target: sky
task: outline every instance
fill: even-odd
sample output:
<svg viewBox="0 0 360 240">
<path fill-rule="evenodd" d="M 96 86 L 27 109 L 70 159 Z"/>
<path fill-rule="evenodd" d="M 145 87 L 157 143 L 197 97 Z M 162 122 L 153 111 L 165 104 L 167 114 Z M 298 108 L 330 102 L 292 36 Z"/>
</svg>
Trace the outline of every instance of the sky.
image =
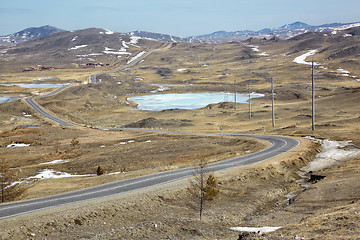
<svg viewBox="0 0 360 240">
<path fill-rule="evenodd" d="M 185 37 L 210 33 L 222 30 L 228 31 L 249 30 L 260 30 L 264 28 L 274 28 L 298 21 L 304 22 L 310 25 L 319 25 L 327 23 L 339 22 L 341 23 L 360 22 L 360 0 L 354 0 L 70 0 L 53 1 L 47 0 L 0 0 L 0 36 L 14 33 L 29 27 L 36 27 L 49 25 L 66 30 L 76 30 L 94 27 L 103 28 L 122 33 L 138 30 L 168 34 L 176 36 Z"/>
</svg>

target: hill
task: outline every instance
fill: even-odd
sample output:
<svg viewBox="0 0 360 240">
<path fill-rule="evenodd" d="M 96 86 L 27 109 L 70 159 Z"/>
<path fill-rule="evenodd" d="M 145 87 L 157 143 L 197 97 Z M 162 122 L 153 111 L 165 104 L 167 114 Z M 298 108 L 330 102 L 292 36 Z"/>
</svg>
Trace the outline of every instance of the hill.
<svg viewBox="0 0 360 240">
<path fill-rule="evenodd" d="M 360 22 L 352 23 L 338 23 L 326 24 L 318 26 L 312 26 L 302 22 L 295 22 L 291 24 L 287 24 L 277 28 L 272 29 L 266 28 L 258 31 L 246 30 L 232 32 L 220 31 L 215 32 L 210 34 L 201 35 L 197 36 L 189 37 L 189 39 L 196 40 L 200 40 L 206 42 L 223 42 L 243 40 L 251 37 L 262 38 L 269 38 L 276 37 L 284 39 L 288 39 L 305 33 L 312 32 L 318 32 L 335 31 L 342 30 L 354 27 L 360 26 Z"/>
<path fill-rule="evenodd" d="M 275 37 L 283 39 L 288 39 L 305 33 L 314 32 L 338 31 L 360 26 L 360 22 L 350 23 L 333 23 L 316 26 L 309 25 L 298 21 L 293 23 L 284 25 L 274 29 L 266 28 L 258 31 L 248 30 L 241 30 L 232 32 L 222 31 L 218 31 L 208 34 L 186 37 L 184 38 L 167 34 L 144 31 L 134 31 L 127 33 L 115 33 L 118 34 L 125 34 L 145 39 L 166 42 L 191 42 L 195 43 L 206 42 L 220 42 L 241 41 L 250 38 L 270 38 Z M 0 46 L 9 45 L 36 39 L 58 32 L 63 32 L 64 30 L 47 25 L 40 27 L 34 27 L 28 28 L 19 32 L 0 37 Z M 103 32 L 114 32 L 105 29 Z"/>
<path fill-rule="evenodd" d="M 16 44 L 22 42 L 31 40 L 49 35 L 53 33 L 59 32 L 63 32 L 64 30 L 51 26 L 47 25 L 45 26 L 28 28 L 18 32 L 4 36 L 0 36 L 0 46 L 3 45 Z"/>
<path fill-rule="evenodd" d="M 97 73 L 97 83 L 71 86 L 54 95 L 36 98 L 36 102 L 49 112 L 84 127 L 72 128 L 53 126 L 35 112 L 21 100 L 0 104 L 1 146 L 17 143 L 31 144 L 27 147 L 0 147 L 1 156 L 9 162 L 18 179 L 28 179 L 48 169 L 60 173 L 78 175 L 77 178 L 40 179 L 24 185 L 12 199 L 19 200 L 61 193 L 114 181 L 182 167 L 195 166 L 200 158 L 210 162 L 256 151 L 256 144 L 248 139 L 243 142 L 234 136 L 229 137 L 220 133 L 285 135 L 296 137 L 304 143 L 292 152 L 247 168 L 239 168 L 216 174 L 219 192 L 217 197 L 206 202 L 203 221 L 197 220 L 199 214 L 193 207 L 194 196 L 188 191 L 189 182 L 185 180 L 127 195 L 116 196 L 95 202 L 72 205 L 2 220 L 0 238 L 9 239 L 33 238 L 68 239 L 168 239 L 231 239 L 246 238 L 228 228 L 239 227 L 283 226 L 279 231 L 254 236 L 255 239 L 356 239 L 359 235 L 359 190 L 360 158 L 339 160 L 328 153 L 348 157 L 347 151 L 358 151 L 360 144 L 360 117 L 357 105 L 360 100 L 360 50 L 360 27 L 345 28 L 334 24 L 329 31 L 308 32 L 286 39 L 275 37 L 265 39 L 253 37 L 243 41 L 219 43 L 196 43 L 182 42 L 171 44 L 96 28 L 54 34 L 2 49 L 0 79 L 3 83 L 14 82 L 71 82 L 74 78 L 80 83 L 91 74 Z M 229 102 L 208 105 L 204 108 L 188 110 L 173 109 L 161 111 L 136 111 L 136 103 L 129 101 L 129 96 L 165 92 L 224 92 L 224 101 L 232 100 L 229 92 L 236 91 L 240 93 L 255 92 L 264 94 L 264 97 L 251 100 L 251 120 L 249 116 L 249 104 Z M 161 47 L 147 56 L 144 61 L 123 71 L 114 71 L 99 74 L 115 66 L 103 69 L 74 69 L 82 64 L 101 61 L 123 66 L 135 55 Z M 210 138 L 205 135 L 169 135 L 162 133 L 125 130 L 124 126 L 141 127 L 186 132 L 213 133 L 218 135 Z M 315 130 L 311 129 L 311 59 L 315 60 Z M 40 94 L 22 87 L 3 84 L 1 88 L 3 94 L 22 96 Z M 17 71 L 15 67 L 27 64 L 54 64 L 54 70 L 29 72 Z M 310 171 L 302 168 L 315 158 L 325 163 L 332 162 L 333 166 L 328 169 Z M 272 105 L 271 82 L 272 76 L 274 80 L 275 126 L 272 125 Z M 308 27 L 302 23 L 281 26 L 284 31 Z M 94 175 L 100 164 L 106 173 L 101 176 Z M 321 180 L 308 182 L 315 175 L 325 177 Z M 312 137 L 319 140 L 316 144 L 311 141 Z"/>
<path fill-rule="evenodd" d="M 46 36 L 23 42 L 13 46 L 3 47 L 2 55 L 6 60 L 7 64 L 14 66 L 35 66 L 39 65 L 54 66 L 77 66 L 97 64 L 100 63 L 113 65 L 121 62 L 125 63 L 142 51 L 147 51 L 152 48 L 156 48 L 162 45 L 163 42 L 154 41 L 132 35 L 112 32 L 108 30 L 96 28 L 90 28 L 76 31 L 64 31 L 56 32 Z"/>
</svg>

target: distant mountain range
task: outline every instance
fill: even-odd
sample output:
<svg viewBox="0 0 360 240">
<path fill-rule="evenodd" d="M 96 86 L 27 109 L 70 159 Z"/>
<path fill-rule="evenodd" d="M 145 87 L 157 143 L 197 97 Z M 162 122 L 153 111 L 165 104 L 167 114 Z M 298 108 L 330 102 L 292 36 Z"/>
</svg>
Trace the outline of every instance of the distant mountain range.
<svg viewBox="0 0 360 240">
<path fill-rule="evenodd" d="M 259 38 L 270 38 L 275 37 L 284 39 L 288 39 L 296 36 L 302 34 L 309 32 L 316 32 L 337 31 L 360 26 L 360 22 L 342 24 L 344 23 L 338 23 L 326 24 L 318 26 L 312 26 L 302 22 L 294 22 L 294 23 L 281 26 L 282 27 L 272 29 L 266 28 L 259 31 L 253 31 L 249 30 L 230 32 L 222 31 L 214 32 L 214 33 L 197 36 L 189 37 L 189 39 L 198 40 L 206 42 L 224 42 L 247 39 L 252 37 Z"/>
<path fill-rule="evenodd" d="M 52 34 L 52 33 L 66 31 L 61 29 L 47 25 L 46 26 L 38 27 L 33 27 L 25 29 L 19 32 L 0 37 L 0 45 L 5 45 L 14 44 L 39 38 Z"/>
<path fill-rule="evenodd" d="M 134 31 L 126 34 L 147 39 L 166 42 L 224 42 L 244 40 L 250 38 L 270 38 L 275 37 L 283 39 L 287 39 L 309 32 L 316 32 L 337 31 L 360 26 L 360 22 L 350 23 L 338 23 L 326 24 L 318 26 L 312 26 L 302 22 L 295 22 L 293 23 L 284 25 L 278 28 L 271 29 L 267 28 L 257 31 L 245 30 L 232 32 L 220 31 L 208 34 L 183 38 L 166 34 L 141 31 Z M 28 28 L 19 32 L 0 37 L 0 45 L 7 45 L 14 44 L 39 38 L 49 35 L 53 33 L 65 31 L 61 29 L 47 25 L 45 26 Z"/>
</svg>

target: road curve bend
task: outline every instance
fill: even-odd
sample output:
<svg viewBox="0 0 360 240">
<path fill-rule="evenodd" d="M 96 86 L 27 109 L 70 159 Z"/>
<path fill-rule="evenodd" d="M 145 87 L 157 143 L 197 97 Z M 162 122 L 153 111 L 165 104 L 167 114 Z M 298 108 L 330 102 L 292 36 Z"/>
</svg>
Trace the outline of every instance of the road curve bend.
<svg viewBox="0 0 360 240">
<path fill-rule="evenodd" d="M 4 204 L 0 204 L 0 219 L 6 218 L 43 209 L 90 200 L 137 190 L 182 179 L 193 176 L 196 171 L 196 167 L 187 168 L 168 171 L 150 175 L 114 182 L 80 190 L 52 196 L 25 201 Z M 280 136 L 256 135 L 226 134 L 222 135 L 229 136 L 245 137 L 269 141 L 271 146 L 261 151 L 246 155 L 218 162 L 212 163 L 207 166 L 209 170 L 214 172 L 228 169 L 236 167 L 248 165 L 266 160 L 290 151 L 295 148 L 300 144 L 299 140 L 293 138 Z M 30 97 L 25 100 L 33 109 L 43 116 L 54 121 L 63 126 L 75 126 L 46 112 Z M 180 132 L 175 132 L 147 129 L 134 129 L 131 130 L 147 131 L 170 134 L 197 135 L 212 136 L 210 135 L 221 135 L 219 134 L 194 133 Z M 62 87 L 45 96 L 49 96 L 55 94 L 66 87 Z M 135 64 L 152 52 L 149 52 L 132 64 Z M 96 83 L 95 75 L 91 75 L 91 82 Z M 117 71 L 124 69 L 118 68 Z"/>
<path fill-rule="evenodd" d="M 193 176 L 196 171 L 196 167 L 188 168 L 178 169 L 140 177 L 114 182 L 80 190 L 52 196 L 25 201 L 4 204 L 0 204 L 0 219 L 6 218 L 43 209 L 95 199 L 113 195 L 120 194 L 174 181 Z M 295 148 L 300 144 L 299 140 L 293 138 L 278 136 L 256 135 L 224 134 L 226 136 L 231 136 L 246 137 L 264 140 L 271 142 L 271 146 L 261 151 L 243 156 L 238 157 L 210 164 L 207 166 L 210 171 L 219 171 L 227 169 L 251 164 L 269 159 L 289 151 Z M 193 133 L 158 131 L 160 132 L 172 134 L 195 134 Z M 198 135 L 212 135 L 210 134 L 197 134 Z M 144 130 L 147 131 L 157 131 L 155 130 Z"/>
</svg>

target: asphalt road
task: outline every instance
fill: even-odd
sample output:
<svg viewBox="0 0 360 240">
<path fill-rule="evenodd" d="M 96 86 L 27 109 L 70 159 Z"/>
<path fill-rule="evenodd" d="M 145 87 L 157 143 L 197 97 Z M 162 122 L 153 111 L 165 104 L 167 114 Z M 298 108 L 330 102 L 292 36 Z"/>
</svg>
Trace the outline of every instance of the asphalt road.
<svg viewBox="0 0 360 240">
<path fill-rule="evenodd" d="M 106 184 L 68 193 L 42 198 L 14 203 L 0 204 L 0 219 L 18 215 L 39 210 L 67 204 L 71 204 L 84 201 L 133 191 L 193 176 L 196 172 L 196 168 L 185 168 L 176 170 L 168 171 L 140 177 Z M 268 141 L 273 144 L 266 149 L 255 153 L 210 164 L 207 167 L 208 170 L 214 172 L 236 167 L 248 165 L 269 159 L 293 149 L 301 143 L 297 140 L 292 138 L 279 136 L 255 135 L 223 134 L 223 135 L 254 138 Z M 33 109 L 43 116 L 52 120 L 63 126 L 74 126 L 74 125 L 49 114 L 36 104 L 32 97 L 24 99 Z M 175 132 L 147 129 L 132 129 L 134 130 L 173 134 L 200 135 L 208 136 L 215 134 L 197 133 Z M 150 53 L 149 51 L 129 66 L 135 64 Z M 62 90 L 64 86 L 45 96 L 50 96 Z M 95 84 L 96 79 L 95 75 L 91 75 L 91 79 Z M 114 70 L 115 71 L 124 70 L 128 66 Z"/>
<path fill-rule="evenodd" d="M 54 196 L 19 202 L 4 204 L 0 204 L 0 219 L 18 215 L 39 210 L 67 204 L 71 204 L 84 201 L 128 192 L 150 187 L 157 185 L 166 183 L 193 176 L 196 171 L 196 168 L 187 168 L 175 170 L 149 175 L 115 182 L 97 186 L 81 190 L 58 195 Z M 225 134 L 224 135 L 244 137 L 249 137 L 269 141 L 273 144 L 266 149 L 258 152 L 243 156 L 230 159 L 223 161 L 210 164 L 207 166 L 208 170 L 214 172 L 236 167 L 243 166 L 266 160 L 291 150 L 299 145 L 299 141 L 292 138 L 277 136 Z M 168 132 L 165 133 L 178 134 L 196 134 L 194 133 Z M 144 130 L 147 131 L 155 131 L 153 130 Z M 210 134 L 202 134 L 206 136 Z"/>
<path fill-rule="evenodd" d="M 30 98 L 25 98 L 25 101 L 38 113 L 46 118 L 47 118 L 61 125 L 62 126 L 76 126 L 63 120 L 52 115 L 51 115 L 43 110 L 38 104 L 34 102 L 33 97 L 28 97 Z M 63 89 L 58 89 L 56 90 L 57 92 L 61 90 Z M 56 94 L 54 93 L 49 93 L 52 94 Z"/>
</svg>

